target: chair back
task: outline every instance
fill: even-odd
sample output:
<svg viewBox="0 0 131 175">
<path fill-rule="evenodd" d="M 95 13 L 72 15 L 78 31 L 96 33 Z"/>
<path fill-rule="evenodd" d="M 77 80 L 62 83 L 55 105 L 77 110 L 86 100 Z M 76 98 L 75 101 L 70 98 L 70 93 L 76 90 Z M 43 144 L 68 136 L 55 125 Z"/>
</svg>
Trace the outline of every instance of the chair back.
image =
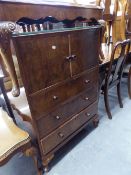
<svg viewBox="0 0 131 175">
<path fill-rule="evenodd" d="M 109 86 L 115 82 L 116 82 L 120 81 L 123 73 L 123 70 L 126 59 L 129 53 L 131 41 L 130 39 L 126 39 L 128 40 L 125 40 L 121 42 L 117 42 L 116 45 L 115 45 L 113 50 L 111 56 L 109 67 L 106 77 L 106 81 Z"/>
</svg>

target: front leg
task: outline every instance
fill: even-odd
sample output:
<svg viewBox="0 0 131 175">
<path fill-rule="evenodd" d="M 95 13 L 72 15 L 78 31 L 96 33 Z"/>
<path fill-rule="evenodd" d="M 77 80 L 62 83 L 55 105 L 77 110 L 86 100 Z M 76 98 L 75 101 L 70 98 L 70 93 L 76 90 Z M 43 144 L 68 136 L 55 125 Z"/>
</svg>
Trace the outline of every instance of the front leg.
<svg viewBox="0 0 131 175">
<path fill-rule="evenodd" d="M 41 159 L 39 153 L 40 152 L 36 149 L 38 148 L 32 147 L 28 149 L 24 152 L 25 156 L 31 156 L 33 158 L 35 166 L 37 170 L 37 175 L 43 175 L 43 167 L 41 163 Z"/>
<path fill-rule="evenodd" d="M 44 167 L 44 171 L 45 173 L 49 172 L 49 164 L 54 157 L 54 154 L 52 154 L 47 156 L 43 159 L 42 163 Z"/>
<path fill-rule="evenodd" d="M 99 122 L 99 118 L 97 114 L 93 120 L 93 124 L 95 128 L 98 127 Z"/>
</svg>

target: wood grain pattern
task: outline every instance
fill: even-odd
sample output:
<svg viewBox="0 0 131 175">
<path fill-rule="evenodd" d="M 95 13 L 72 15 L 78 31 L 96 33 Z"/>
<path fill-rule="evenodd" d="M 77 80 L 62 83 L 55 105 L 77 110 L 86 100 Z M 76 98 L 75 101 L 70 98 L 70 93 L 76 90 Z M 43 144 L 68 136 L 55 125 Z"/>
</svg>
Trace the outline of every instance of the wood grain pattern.
<svg viewBox="0 0 131 175">
<path fill-rule="evenodd" d="M 67 121 L 72 118 L 73 115 L 75 115 L 86 108 L 96 100 L 97 96 L 96 84 L 94 83 L 90 89 L 80 94 L 74 98 L 72 99 L 68 102 L 64 104 L 59 105 L 58 107 L 47 115 L 48 116 L 43 117 L 37 121 L 36 121 L 38 126 L 39 126 L 38 128 L 40 136 L 40 138 L 42 138 L 50 133 Z M 45 124 L 46 122 L 46 126 Z"/>
<path fill-rule="evenodd" d="M 92 104 L 89 108 L 84 110 L 78 114 L 72 117 L 71 120 L 67 121 L 67 122 L 49 135 L 43 139 L 41 141 L 43 153 L 43 154 L 47 155 L 46 154 L 49 152 L 55 147 L 68 137 L 75 131 L 81 127 L 82 127 L 82 125 L 86 123 L 89 119 L 95 115 L 97 111 L 97 103 Z"/>
<path fill-rule="evenodd" d="M 59 19 L 64 19 L 68 18 L 69 19 L 73 19 L 79 16 L 87 17 L 88 19 L 92 17 L 99 19 L 102 17 L 102 9 L 98 8 L 88 8 L 80 7 L 66 6 L 48 5 L 46 4 L 42 5 L 36 4 L 20 3 L 2 2 L 1 0 L 0 4 L 0 8 L 4 9 L 3 10 L 3 13 L 0 13 L 0 20 L 3 21 L 7 20 L 16 21 L 24 16 L 27 17 L 35 19 L 41 18 L 43 15 L 43 17 L 50 16 L 54 16 Z"/>
<path fill-rule="evenodd" d="M 65 104 L 71 99 L 77 95 L 90 88 L 93 87 L 93 83 L 97 83 L 97 78 L 99 78 L 95 75 L 98 71 L 96 70 L 94 70 L 88 74 L 83 75 L 78 78 L 73 78 L 73 80 L 70 80 L 59 85 L 51 87 L 46 90 L 43 90 L 37 93 L 30 96 L 29 97 L 30 103 L 31 101 L 31 106 L 35 121 L 42 117 L 46 115 L 47 115 L 47 113 L 53 110 L 57 107 L 62 103 L 66 103 Z M 86 80 L 90 82 L 89 83 L 85 83 Z M 38 102 L 39 100 L 39 104 Z M 97 77 L 94 77 L 95 76 Z M 55 97 L 57 98 L 54 98 Z"/>
</svg>

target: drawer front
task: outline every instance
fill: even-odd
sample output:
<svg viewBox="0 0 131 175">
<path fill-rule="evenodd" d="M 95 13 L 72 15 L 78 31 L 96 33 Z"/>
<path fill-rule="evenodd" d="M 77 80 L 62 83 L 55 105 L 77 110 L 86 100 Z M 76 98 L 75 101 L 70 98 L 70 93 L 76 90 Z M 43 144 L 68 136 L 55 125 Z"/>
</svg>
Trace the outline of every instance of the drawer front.
<svg viewBox="0 0 131 175">
<path fill-rule="evenodd" d="M 91 72 L 76 78 L 75 76 L 72 80 L 71 80 L 56 87 L 51 88 L 47 90 L 44 90 L 29 97 L 29 101 L 33 117 L 37 120 L 38 119 L 48 114 L 48 112 L 52 111 L 61 104 L 66 103 L 84 91 L 92 87 L 93 83 L 97 84 L 98 78 L 96 77 L 96 73 L 97 69 L 96 69 L 92 71 Z"/>
<path fill-rule="evenodd" d="M 83 110 L 95 101 L 97 100 L 97 87 L 95 83 L 90 89 L 82 93 L 78 96 L 72 100 L 70 100 L 67 104 L 61 105 L 55 110 L 45 117 L 43 117 L 37 121 L 38 131 L 39 129 L 39 134 L 40 138 L 44 137 L 45 136 L 54 130 L 62 124 L 66 122 L 68 120 L 74 115 L 78 113 Z"/>
<path fill-rule="evenodd" d="M 53 132 L 49 135 L 41 140 L 41 144 L 43 153 L 45 155 L 55 148 L 58 145 L 65 140 L 72 134 L 80 128 L 87 122 L 88 122 L 88 120 L 96 114 L 97 114 L 97 102 L 96 102 L 90 106 L 80 113 L 71 118 L 71 120 L 70 120 L 60 127 Z"/>
</svg>

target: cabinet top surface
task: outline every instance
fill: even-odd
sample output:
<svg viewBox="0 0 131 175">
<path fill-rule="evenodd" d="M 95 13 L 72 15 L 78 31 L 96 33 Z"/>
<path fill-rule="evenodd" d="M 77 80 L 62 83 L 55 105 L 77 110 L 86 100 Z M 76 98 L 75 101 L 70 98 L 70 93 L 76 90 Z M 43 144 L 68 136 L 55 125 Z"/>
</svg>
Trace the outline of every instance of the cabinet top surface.
<svg viewBox="0 0 131 175">
<path fill-rule="evenodd" d="M 55 33 L 70 32 L 84 30 L 90 30 L 94 29 L 101 28 L 101 25 L 94 25 L 96 26 L 92 26 L 80 27 L 66 28 L 55 29 L 49 30 L 34 31 L 30 32 L 24 32 L 20 33 L 18 32 L 14 32 L 12 35 L 13 38 L 19 37 L 32 36 L 40 35 L 47 34 Z"/>
<path fill-rule="evenodd" d="M 65 2 L 55 1 L 56 2 L 49 0 L 44 0 L 46 1 L 40 0 L 35 1 L 37 0 L 1 0 L 1 2 L 9 3 L 13 3 L 26 4 L 33 4 L 37 5 L 35 4 L 42 5 L 50 5 L 54 6 L 58 5 L 59 6 L 78 7 L 87 8 L 102 9 L 101 7 L 94 5 L 96 4 L 86 5 L 78 4 Z"/>
</svg>

